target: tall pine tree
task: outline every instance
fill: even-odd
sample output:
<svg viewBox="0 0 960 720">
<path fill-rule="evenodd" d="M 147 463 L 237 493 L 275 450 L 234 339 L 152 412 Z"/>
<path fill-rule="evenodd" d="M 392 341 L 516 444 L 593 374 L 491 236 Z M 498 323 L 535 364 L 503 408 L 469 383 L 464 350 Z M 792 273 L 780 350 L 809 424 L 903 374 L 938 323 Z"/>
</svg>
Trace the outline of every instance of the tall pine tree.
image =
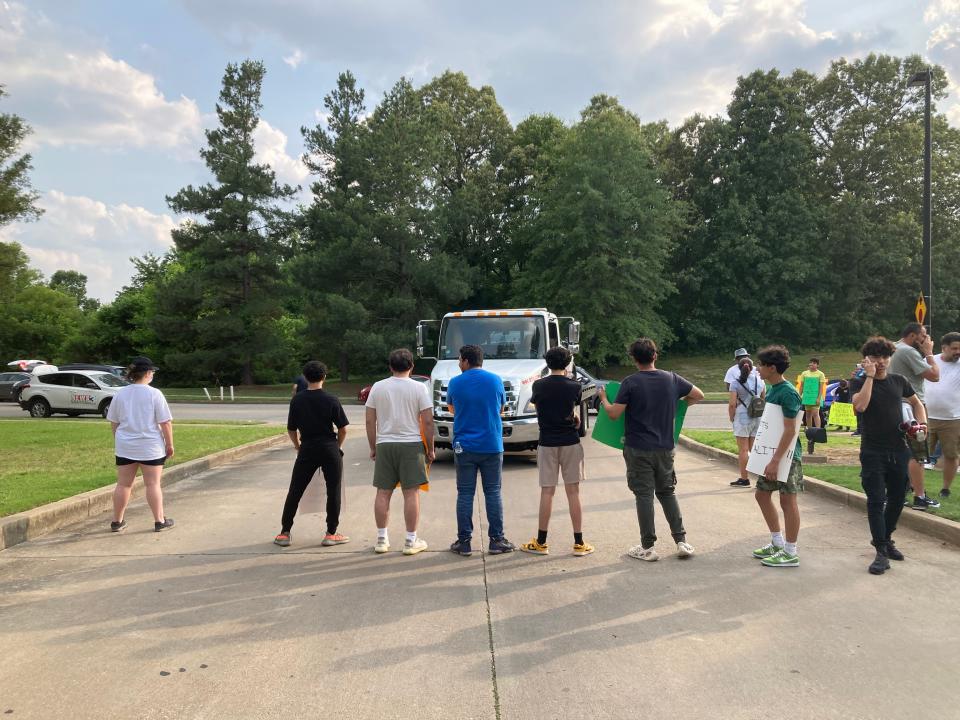
<svg viewBox="0 0 960 720">
<path fill-rule="evenodd" d="M 208 146 L 200 152 L 216 181 L 196 188 L 188 186 L 166 200 L 174 212 L 199 216 L 173 231 L 173 237 L 184 271 L 170 278 L 164 287 L 155 328 L 161 336 L 180 339 L 179 346 L 166 360 L 183 371 L 188 364 L 216 378 L 238 377 L 242 384 L 253 384 L 257 363 L 271 364 L 277 345 L 277 320 L 283 313 L 281 263 L 288 251 L 292 217 L 278 203 L 290 199 L 297 189 L 278 183 L 270 165 L 255 163 L 253 137 L 262 107 L 260 98 L 265 69 L 261 62 L 249 60 L 227 66 L 216 111 L 220 126 L 206 132 Z"/>
</svg>

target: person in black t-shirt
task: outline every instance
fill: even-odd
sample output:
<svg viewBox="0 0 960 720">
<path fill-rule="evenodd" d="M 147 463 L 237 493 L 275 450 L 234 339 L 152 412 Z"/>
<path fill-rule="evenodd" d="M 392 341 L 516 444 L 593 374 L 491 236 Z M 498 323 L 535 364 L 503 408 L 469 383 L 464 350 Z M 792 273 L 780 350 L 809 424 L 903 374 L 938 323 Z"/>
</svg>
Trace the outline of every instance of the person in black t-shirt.
<svg viewBox="0 0 960 720">
<path fill-rule="evenodd" d="M 890 568 L 890 560 L 904 560 L 903 554 L 895 547 L 892 536 L 903 508 L 908 479 L 908 465 L 911 454 L 900 426 L 904 423 L 903 406 L 905 402 L 911 406 L 915 417 L 920 424 L 926 425 L 925 409 L 908 380 L 902 376 L 888 372 L 889 361 L 895 350 L 893 343 L 881 336 L 873 336 L 862 346 L 864 378 L 854 378 L 850 383 L 854 410 L 861 414 L 861 480 L 867 499 L 867 511 L 872 540 L 877 555 L 869 567 L 870 574 L 881 574 Z"/>
<path fill-rule="evenodd" d="M 281 531 L 274 539 L 275 544 L 287 548 L 291 543 L 291 530 L 301 498 L 318 469 L 322 469 L 327 493 L 326 512 L 327 532 L 321 544 L 326 546 L 348 543 L 349 537 L 337 533 L 341 504 L 342 460 L 342 447 L 349 422 L 338 399 L 321 389 L 327 373 L 326 367 L 318 361 L 310 361 L 303 367 L 303 375 L 308 384 L 307 390 L 296 394 L 290 403 L 287 426 L 289 437 L 298 452 L 283 510 Z"/>
<path fill-rule="evenodd" d="M 686 558 L 694 555 L 694 548 L 686 542 L 686 534 L 675 490 L 677 480 L 674 468 L 674 428 L 677 402 L 684 398 L 689 406 L 704 399 L 701 390 L 677 374 L 656 369 L 655 364 L 658 354 L 656 343 L 648 338 L 640 338 L 629 347 L 638 371 L 624 379 L 613 404 L 608 400 L 605 387 L 600 389 L 600 396 L 606 416 L 615 421 L 625 414 L 624 454 L 628 487 L 634 493 L 642 543 L 627 551 L 628 556 L 650 562 L 660 558 L 654 547 L 656 539 L 653 498 L 657 498 L 669 524 L 679 557 Z"/>
<path fill-rule="evenodd" d="M 542 555 L 548 554 L 547 532 L 552 509 L 552 503 L 559 477 L 562 473 L 574 535 L 573 555 L 578 556 L 589 555 L 595 548 L 582 539 L 582 508 L 579 493 L 580 484 L 584 478 L 584 455 L 577 428 L 583 419 L 576 416 L 574 412 L 581 402 L 582 387 L 580 383 L 567 377 L 566 371 L 573 357 L 567 348 L 557 346 L 550 349 L 543 355 L 551 374 L 534 382 L 531 401 L 536 407 L 540 433 L 537 455 L 540 488 L 539 523 L 537 538 L 520 546 L 521 551 Z"/>
</svg>

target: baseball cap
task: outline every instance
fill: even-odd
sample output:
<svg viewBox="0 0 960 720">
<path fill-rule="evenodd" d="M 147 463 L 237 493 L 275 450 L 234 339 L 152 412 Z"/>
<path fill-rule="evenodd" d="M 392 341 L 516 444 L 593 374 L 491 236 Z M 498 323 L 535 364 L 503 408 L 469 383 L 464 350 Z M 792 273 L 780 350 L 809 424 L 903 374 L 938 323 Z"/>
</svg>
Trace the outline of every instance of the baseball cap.
<svg viewBox="0 0 960 720">
<path fill-rule="evenodd" d="M 159 370 L 159 368 L 155 366 L 152 360 L 144 356 L 136 356 L 131 362 L 131 367 L 137 370 L 147 370 L 147 369 L 155 371 Z"/>
<path fill-rule="evenodd" d="M 749 352 L 743 347 L 736 349 L 734 353 L 734 359 L 738 359 L 742 357 L 749 357 Z"/>
</svg>

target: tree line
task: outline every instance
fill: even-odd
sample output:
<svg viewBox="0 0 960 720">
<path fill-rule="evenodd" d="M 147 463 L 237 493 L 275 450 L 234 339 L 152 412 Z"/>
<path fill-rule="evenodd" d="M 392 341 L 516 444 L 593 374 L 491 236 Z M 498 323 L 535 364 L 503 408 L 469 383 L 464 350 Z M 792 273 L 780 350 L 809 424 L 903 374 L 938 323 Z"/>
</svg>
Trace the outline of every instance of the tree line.
<svg viewBox="0 0 960 720">
<path fill-rule="evenodd" d="M 625 363 L 625 342 L 642 334 L 657 338 L 663 346 L 688 353 L 725 352 L 774 340 L 804 347 L 852 348 L 870 332 L 892 333 L 910 318 L 920 287 L 923 96 L 906 81 L 925 66 L 921 58 L 871 55 L 858 60 L 837 59 L 823 75 L 760 69 L 739 79 L 724 115 L 691 117 L 675 128 L 664 122 L 645 123 L 611 96 L 595 95 L 572 124 L 550 115 L 532 115 L 512 126 L 491 87 L 473 87 L 463 73 L 447 71 L 419 88 L 401 78 L 372 109 L 353 74 L 344 71 L 323 101 L 325 120 L 302 130 L 313 201 L 294 207 L 295 188 L 279 183 L 270 166 L 256 162 L 253 135 L 260 118 L 265 66 L 252 60 L 227 66 L 216 111 L 219 121 L 200 153 L 212 174 L 209 184 L 185 187 L 166 198 L 170 209 L 187 219 L 173 231 L 174 247 L 165 255 L 134 258 L 135 275 L 109 304 L 88 301 L 77 273 L 44 283 L 9 244 L 0 253 L 0 290 L 22 316 L 36 316 L 36 333 L 23 331 L 29 320 L 0 318 L 0 346 L 9 354 L 120 362 L 140 352 L 161 360 L 168 380 L 251 384 L 287 380 L 306 357 L 321 357 L 345 377 L 379 370 L 390 347 L 412 344 L 416 322 L 454 309 L 541 306 L 583 321 L 581 363 L 592 367 Z M 933 109 L 933 303 L 935 329 L 955 329 L 960 319 L 960 294 L 951 273 L 960 253 L 960 131 Z M 4 163 L 20 162 L 20 196 L 30 193 L 22 157 L 0 154 L 0 186 L 5 182 Z M 942 68 L 932 67 L 933 99 L 946 98 L 947 79 Z M 32 200 L 5 216 L 0 203 L 0 223 L 31 213 Z M 59 294 L 58 304 L 30 298 L 42 288 Z"/>
</svg>

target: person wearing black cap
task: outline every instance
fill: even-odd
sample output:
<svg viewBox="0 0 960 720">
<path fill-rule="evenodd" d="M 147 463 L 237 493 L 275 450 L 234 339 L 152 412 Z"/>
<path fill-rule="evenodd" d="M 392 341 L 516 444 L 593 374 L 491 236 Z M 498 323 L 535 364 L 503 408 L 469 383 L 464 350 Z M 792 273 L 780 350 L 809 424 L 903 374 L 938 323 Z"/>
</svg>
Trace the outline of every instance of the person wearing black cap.
<svg viewBox="0 0 960 720">
<path fill-rule="evenodd" d="M 164 395 L 149 385 L 158 369 L 148 357 L 140 356 L 133 359 L 125 375 L 131 384 L 120 389 L 113 397 L 107 415 L 115 440 L 115 452 L 118 478 L 113 497 L 114 510 L 111 532 L 122 532 L 127 526 L 124 516 L 138 468 L 142 473 L 147 501 L 154 517 L 154 530 L 158 532 L 174 527 L 174 520 L 164 514 L 161 480 L 163 466 L 166 460 L 174 455 L 172 416 Z"/>
</svg>

